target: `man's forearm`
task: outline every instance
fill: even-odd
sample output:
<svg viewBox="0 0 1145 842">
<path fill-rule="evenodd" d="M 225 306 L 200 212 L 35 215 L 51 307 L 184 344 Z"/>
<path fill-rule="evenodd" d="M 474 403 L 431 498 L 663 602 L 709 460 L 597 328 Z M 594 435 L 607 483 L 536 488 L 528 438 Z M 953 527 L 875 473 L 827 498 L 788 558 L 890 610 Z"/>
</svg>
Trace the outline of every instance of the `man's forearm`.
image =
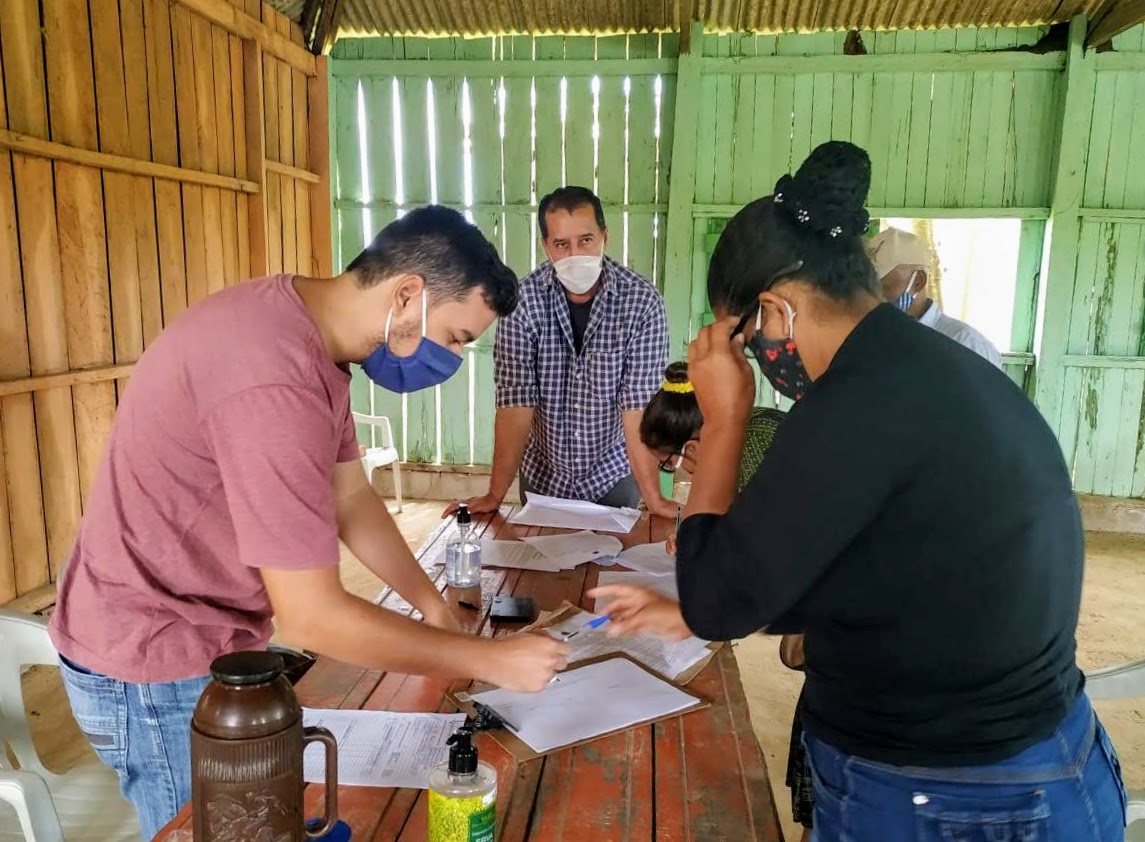
<svg viewBox="0 0 1145 842">
<path fill-rule="evenodd" d="M 307 612 L 295 625 L 280 626 L 278 632 L 287 643 L 339 660 L 367 668 L 451 679 L 482 679 L 483 660 L 489 641 L 446 632 L 415 621 L 344 592 L 328 610 Z"/>
<path fill-rule="evenodd" d="M 367 487 L 346 503 L 340 514 L 339 532 L 342 539 L 358 559 L 411 605 L 424 615 L 444 605 L 441 595 L 428 576 L 417 562 L 381 499 Z"/>
<path fill-rule="evenodd" d="M 494 454 L 490 480 L 490 494 L 499 499 L 503 499 L 513 482 L 521 463 L 526 444 L 532 425 L 535 413 L 535 407 L 507 407 L 496 410 L 494 437 Z"/>
</svg>

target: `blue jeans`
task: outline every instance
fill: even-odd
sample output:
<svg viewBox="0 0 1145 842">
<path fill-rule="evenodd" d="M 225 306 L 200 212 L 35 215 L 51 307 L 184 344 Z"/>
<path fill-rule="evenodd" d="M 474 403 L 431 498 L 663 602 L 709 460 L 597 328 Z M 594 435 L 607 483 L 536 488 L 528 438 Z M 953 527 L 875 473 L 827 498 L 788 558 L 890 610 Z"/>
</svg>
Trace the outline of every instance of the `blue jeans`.
<svg viewBox="0 0 1145 842">
<path fill-rule="evenodd" d="M 205 677 L 166 683 L 134 684 L 120 681 L 95 673 L 61 657 L 61 673 L 74 717 L 101 761 L 117 773 L 123 795 L 136 808 L 143 838 L 150 840 L 169 822 L 190 799 L 190 725 L 193 712 L 201 693 L 210 679 Z"/>
<path fill-rule="evenodd" d="M 1127 801 L 1116 752 L 1083 693 L 1053 735 L 1007 760 L 986 766 L 946 768 L 898 767 L 848 756 L 806 733 L 805 739 L 813 775 L 815 800 L 813 841 L 820 842 L 1123 842 Z"/>
</svg>

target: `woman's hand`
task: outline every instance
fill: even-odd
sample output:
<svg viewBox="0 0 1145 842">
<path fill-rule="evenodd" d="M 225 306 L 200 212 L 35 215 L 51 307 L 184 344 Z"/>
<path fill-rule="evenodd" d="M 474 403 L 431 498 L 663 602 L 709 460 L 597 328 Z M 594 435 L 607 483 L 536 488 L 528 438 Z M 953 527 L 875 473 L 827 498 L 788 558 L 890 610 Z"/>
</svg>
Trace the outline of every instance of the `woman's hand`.
<svg viewBox="0 0 1145 842">
<path fill-rule="evenodd" d="M 650 635 L 673 641 L 683 640 L 693 635 L 685 622 L 678 603 L 648 589 L 631 585 L 611 585 L 590 590 L 587 595 L 606 603 L 604 607 L 610 621 L 607 626 L 610 634 L 619 635 Z"/>
<path fill-rule="evenodd" d="M 700 410 L 705 420 L 705 426 L 727 424 L 746 426 L 754 402 L 755 388 L 753 373 L 744 353 L 744 339 L 742 335 L 731 337 L 739 319 L 732 316 L 702 328 L 689 346 L 688 359 L 688 372 Z"/>
</svg>

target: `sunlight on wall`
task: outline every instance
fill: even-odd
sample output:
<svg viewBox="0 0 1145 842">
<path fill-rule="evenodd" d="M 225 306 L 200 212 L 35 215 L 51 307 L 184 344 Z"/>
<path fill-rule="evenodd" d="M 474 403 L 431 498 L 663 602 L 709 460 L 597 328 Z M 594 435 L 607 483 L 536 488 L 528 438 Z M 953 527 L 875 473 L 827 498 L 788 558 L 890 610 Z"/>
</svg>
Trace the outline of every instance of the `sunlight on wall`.
<svg viewBox="0 0 1145 842">
<path fill-rule="evenodd" d="M 1010 351 L 1012 334 L 1021 224 L 1018 219 L 934 219 L 933 230 L 939 265 L 940 285 L 943 308 L 946 313 L 968 323 L 983 333 L 1002 352 Z M 882 227 L 894 227 L 909 231 L 914 230 L 913 219 L 885 219 Z"/>
</svg>

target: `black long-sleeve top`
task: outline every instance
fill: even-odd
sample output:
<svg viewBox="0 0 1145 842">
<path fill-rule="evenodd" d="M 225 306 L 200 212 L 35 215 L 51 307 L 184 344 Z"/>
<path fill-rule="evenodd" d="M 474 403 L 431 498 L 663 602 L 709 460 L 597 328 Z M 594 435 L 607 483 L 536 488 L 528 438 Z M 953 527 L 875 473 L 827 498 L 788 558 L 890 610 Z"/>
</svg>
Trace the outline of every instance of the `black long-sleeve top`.
<svg viewBox="0 0 1145 842">
<path fill-rule="evenodd" d="M 680 600 L 686 622 L 697 635 L 718 641 L 742 637 L 760 629 L 806 633 L 805 727 L 811 734 L 850 754 L 899 765 L 951 766 L 990 763 L 1013 755 L 1052 732 L 1084 684 L 1074 659 L 1084 554 L 1080 515 L 1059 444 L 1036 408 L 1005 375 L 970 351 L 884 304 L 868 314 L 845 341 L 826 372 L 793 409 L 760 469 L 726 514 L 690 516 L 680 529 L 677 559 Z"/>
</svg>

